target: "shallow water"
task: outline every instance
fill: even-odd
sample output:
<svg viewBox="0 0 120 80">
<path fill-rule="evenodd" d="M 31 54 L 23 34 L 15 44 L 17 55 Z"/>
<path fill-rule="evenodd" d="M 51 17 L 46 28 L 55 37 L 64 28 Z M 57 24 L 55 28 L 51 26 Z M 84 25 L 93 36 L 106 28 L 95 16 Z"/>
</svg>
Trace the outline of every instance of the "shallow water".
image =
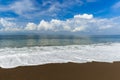
<svg viewBox="0 0 120 80">
<path fill-rule="evenodd" d="M 80 37 L 76 36 L 0 36 L 0 67 L 5 68 L 11 68 L 19 66 L 34 65 L 38 65 L 50 63 L 64 63 L 69 62 L 82 63 L 94 61 L 107 62 L 120 61 L 120 36 L 84 36 Z"/>
</svg>

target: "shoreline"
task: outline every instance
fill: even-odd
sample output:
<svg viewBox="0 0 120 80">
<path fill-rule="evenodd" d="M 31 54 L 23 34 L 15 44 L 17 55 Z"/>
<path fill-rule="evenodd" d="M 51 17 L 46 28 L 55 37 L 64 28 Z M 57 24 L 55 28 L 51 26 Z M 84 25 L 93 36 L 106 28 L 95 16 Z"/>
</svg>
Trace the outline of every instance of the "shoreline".
<svg viewBox="0 0 120 80">
<path fill-rule="evenodd" d="M 42 65 L 32 66 L 24 66 L 8 69 L 0 68 L 0 80 L 120 80 L 120 63 L 119 61 L 117 62 L 110 63 L 104 62 L 95 62 L 79 63 L 55 63 Z"/>
</svg>

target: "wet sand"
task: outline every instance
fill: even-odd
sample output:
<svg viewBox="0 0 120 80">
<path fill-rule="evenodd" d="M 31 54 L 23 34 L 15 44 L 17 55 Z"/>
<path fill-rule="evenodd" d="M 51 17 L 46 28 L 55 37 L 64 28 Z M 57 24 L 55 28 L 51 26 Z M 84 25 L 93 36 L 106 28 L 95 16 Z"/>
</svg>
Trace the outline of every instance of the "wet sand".
<svg viewBox="0 0 120 80">
<path fill-rule="evenodd" d="M 11 69 L 0 69 L 0 80 L 120 80 L 120 64 L 119 62 L 111 63 L 102 63 L 96 62 L 93 62 L 89 63 L 84 63 L 80 64 L 72 63 L 56 64 L 50 64 L 37 66 L 33 66 L 19 67 Z"/>
</svg>

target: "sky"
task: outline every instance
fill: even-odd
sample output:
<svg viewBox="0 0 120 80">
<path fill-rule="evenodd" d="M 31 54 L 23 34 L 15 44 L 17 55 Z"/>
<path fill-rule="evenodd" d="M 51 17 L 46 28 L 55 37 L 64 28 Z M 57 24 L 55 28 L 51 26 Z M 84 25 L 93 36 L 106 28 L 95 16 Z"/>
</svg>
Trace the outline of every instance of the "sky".
<svg viewBox="0 0 120 80">
<path fill-rule="evenodd" d="M 90 35 L 88 34 L 95 35 L 112 35 L 116 34 L 119 35 L 120 33 L 120 0 L 0 0 L 0 34 L 6 34 L 13 33 L 15 34 L 28 33 L 35 34 L 33 33 L 39 34 L 44 33 L 55 33 L 64 34 L 62 33 L 69 34 L 83 34 Z"/>
</svg>

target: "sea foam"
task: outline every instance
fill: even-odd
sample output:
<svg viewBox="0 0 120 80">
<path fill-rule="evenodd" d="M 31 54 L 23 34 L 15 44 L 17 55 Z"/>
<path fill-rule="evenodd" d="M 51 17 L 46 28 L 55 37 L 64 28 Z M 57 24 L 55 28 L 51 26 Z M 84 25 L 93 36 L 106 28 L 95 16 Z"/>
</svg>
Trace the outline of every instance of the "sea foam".
<svg viewBox="0 0 120 80">
<path fill-rule="evenodd" d="M 100 44 L 81 45 L 75 45 L 59 46 L 51 46 L 31 47 L 15 48 L 0 48 L 0 67 L 5 68 L 12 68 L 20 66 L 24 66 L 37 65 L 41 65 L 51 63 L 65 63 L 69 62 L 80 63 L 84 63 L 93 61 L 106 62 L 120 61 L 120 43 L 103 44 L 102 43 Z"/>
</svg>

